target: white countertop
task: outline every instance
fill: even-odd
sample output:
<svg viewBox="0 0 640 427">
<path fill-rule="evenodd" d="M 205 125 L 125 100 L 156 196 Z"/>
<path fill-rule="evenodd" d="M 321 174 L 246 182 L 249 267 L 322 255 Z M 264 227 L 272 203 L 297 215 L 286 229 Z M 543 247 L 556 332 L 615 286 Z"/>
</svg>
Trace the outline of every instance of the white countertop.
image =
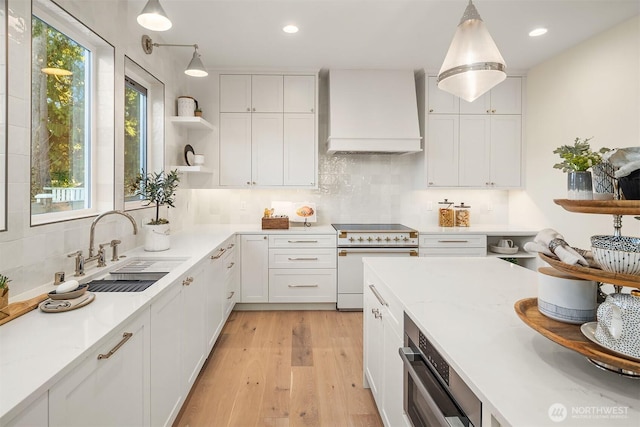
<svg viewBox="0 0 640 427">
<path fill-rule="evenodd" d="M 626 378 L 595 368 L 586 358 L 547 339 L 526 325 L 515 313 L 514 304 L 517 300 L 537 296 L 537 273 L 494 258 L 433 258 L 375 258 L 375 262 L 364 261 L 394 293 L 404 306 L 406 312 L 483 402 L 483 421 L 488 410 L 502 425 L 525 426 L 564 425 L 597 426 L 640 426 L 640 381 Z M 562 404 L 568 410 L 568 417 L 560 423 L 552 421 L 547 412 L 553 404 Z M 606 418 L 611 411 L 617 411 L 621 418 Z"/>
<path fill-rule="evenodd" d="M 486 225 L 479 224 L 466 227 L 440 227 L 436 225 L 430 226 L 413 227 L 423 234 L 484 234 L 488 236 L 535 236 L 539 230 L 537 230 L 525 227 L 512 225 L 494 225 L 490 224 Z"/>
</svg>

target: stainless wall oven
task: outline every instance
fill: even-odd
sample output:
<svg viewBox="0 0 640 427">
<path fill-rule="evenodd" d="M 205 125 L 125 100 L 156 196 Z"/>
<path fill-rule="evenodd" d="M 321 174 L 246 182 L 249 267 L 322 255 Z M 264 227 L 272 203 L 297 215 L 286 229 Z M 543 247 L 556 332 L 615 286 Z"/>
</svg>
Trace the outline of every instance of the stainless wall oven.
<svg viewBox="0 0 640 427">
<path fill-rule="evenodd" d="M 400 224 L 332 224 L 338 233 L 337 246 L 338 250 L 337 269 L 337 310 L 363 310 L 363 257 L 401 257 L 418 256 L 418 232 Z"/>
<path fill-rule="evenodd" d="M 405 313 L 404 317 L 405 341 L 405 347 L 399 349 L 404 366 L 404 411 L 414 427 L 481 427 L 481 402 L 438 352 L 410 318 Z"/>
</svg>

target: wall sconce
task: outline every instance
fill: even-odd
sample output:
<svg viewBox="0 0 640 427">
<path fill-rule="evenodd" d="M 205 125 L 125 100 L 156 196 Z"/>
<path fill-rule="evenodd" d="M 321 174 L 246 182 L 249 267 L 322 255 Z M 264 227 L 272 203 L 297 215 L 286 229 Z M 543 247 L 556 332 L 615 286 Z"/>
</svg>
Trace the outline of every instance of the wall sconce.
<svg viewBox="0 0 640 427">
<path fill-rule="evenodd" d="M 195 50 L 191 60 L 184 72 L 189 76 L 200 77 L 208 76 L 208 74 L 200 58 L 201 56 L 198 51 L 198 44 L 161 44 L 152 42 L 152 39 L 147 35 L 143 35 L 141 42 L 143 50 L 147 54 L 151 54 L 153 50 L 153 47 L 165 46 L 182 47 L 193 47 Z"/>
<path fill-rule="evenodd" d="M 172 23 L 166 14 L 159 2 L 159 0 L 149 0 L 137 18 L 137 22 L 144 28 L 155 31 L 166 31 L 172 27 Z"/>
</svg>

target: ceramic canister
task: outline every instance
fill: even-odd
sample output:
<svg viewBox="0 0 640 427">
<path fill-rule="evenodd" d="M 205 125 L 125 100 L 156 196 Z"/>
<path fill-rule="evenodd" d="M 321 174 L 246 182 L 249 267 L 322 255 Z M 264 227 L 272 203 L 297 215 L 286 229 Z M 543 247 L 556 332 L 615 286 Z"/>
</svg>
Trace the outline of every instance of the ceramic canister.
<svg viewBox="0 0 640 427">
<path fill-rule="evenodd" d="M 185 117 L 194 117 L 194 112 L 197 106 L 197 101 L 193 97 L 185 96 L 180 96 L 177 101 L 178 107 L 178 116 Z"/>
<path fill-rule="evenodd" d="M 595 320 L 597 307 L 597 282 L 581 279 L 565 274 L 551 267 L 540 267 L 538 271 L 538 309 L 543 315 L 562 322 L 576 324 L 580 324 Z"/>
</svg>

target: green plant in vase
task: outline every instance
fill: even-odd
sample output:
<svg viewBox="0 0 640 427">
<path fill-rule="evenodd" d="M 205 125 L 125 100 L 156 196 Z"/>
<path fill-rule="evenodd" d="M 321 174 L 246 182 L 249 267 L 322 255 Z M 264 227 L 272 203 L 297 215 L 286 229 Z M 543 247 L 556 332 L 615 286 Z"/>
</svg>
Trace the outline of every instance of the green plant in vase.
<svg viewBox="0 0 640 427">
<path fill-rule="evenodd" d="M 589 142 L 593 137 L 581 139 L 578 136 L 574 141 L 574 145 L 562 145 L 552 152 L 559 155 L 562 161 L 558 163 L 554 164 L 553 168 L 560 169 L 564 172 L 568 173 L 568 198 L 576 200 L 589 200 L 593 199 L 592 180 L 591 173 L 589 169 L 602 162 L 602 154 L 610 150 L 607 148 L 602 148 L 596 152 L 592 151 Z"/>
</svg>

